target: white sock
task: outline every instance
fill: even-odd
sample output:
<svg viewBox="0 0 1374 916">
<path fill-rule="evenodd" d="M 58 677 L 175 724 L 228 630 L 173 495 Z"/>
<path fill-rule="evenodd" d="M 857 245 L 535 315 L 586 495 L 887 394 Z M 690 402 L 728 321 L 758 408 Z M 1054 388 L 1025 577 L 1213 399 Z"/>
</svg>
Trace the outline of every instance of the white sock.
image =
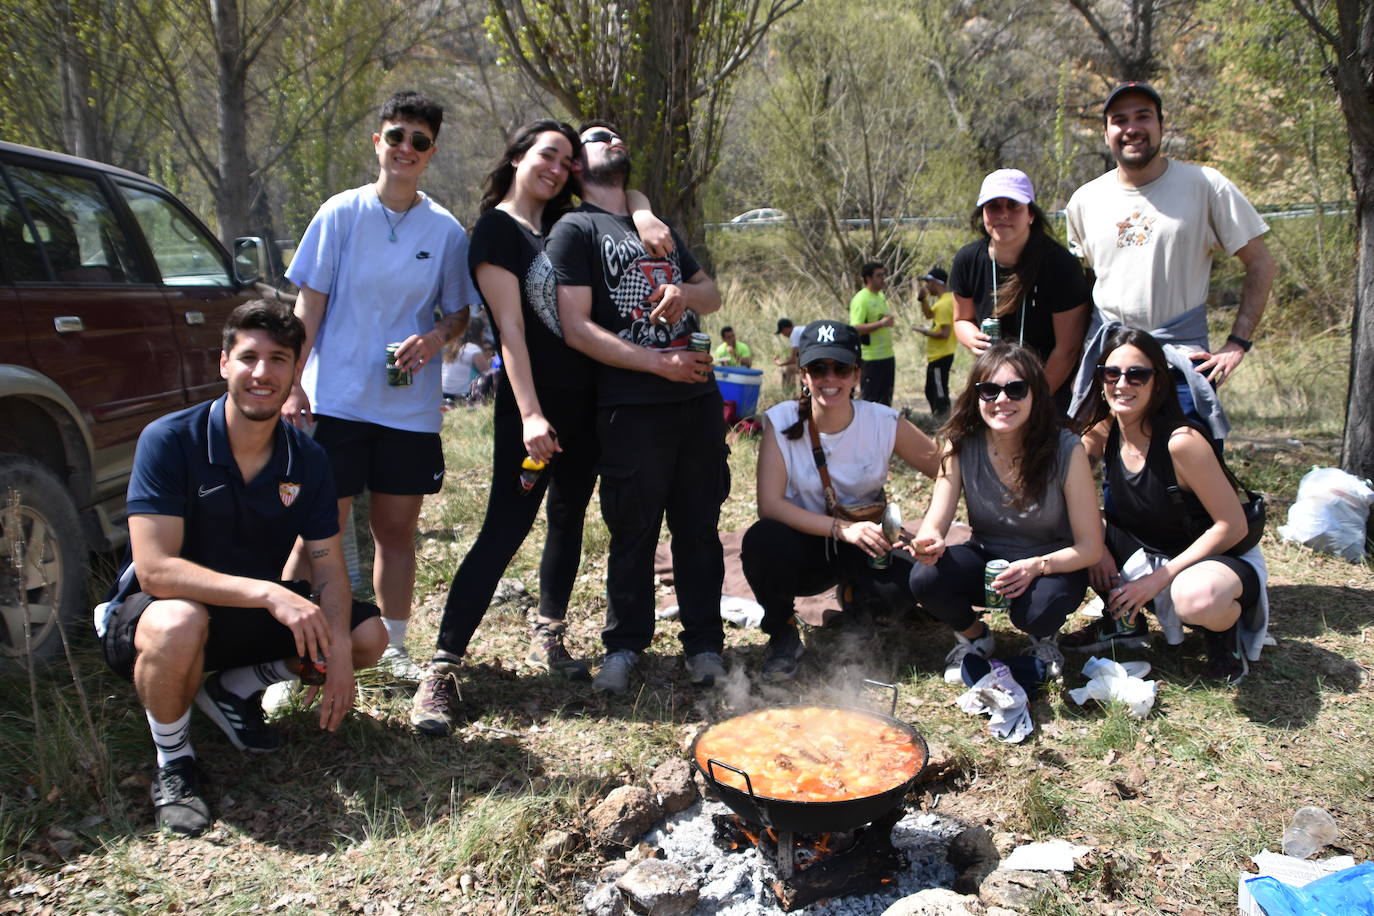
<svg viewBox="0 0 1374 916">
<path fill-rule="evenodd" d="M 383 617 L 382 621 L 387 632 L 388 636 L 388 647 L 403 647 L 409 620 L 399 620 Z"/>
<path fill-rule="evenodd" d="M 190 740 L 190 729 L 191 711 L 189 707 L 180 718 L 170 724 L 157 721 L 151 712 L 145 711 L 155 745 L 157 764 L 160 769 L 174 759 L 185 756 L 195 757 Z"/>
<path fill-rule="evenodd" d="M 295 660 L 282 659 L 274 662 L 264 663 L 223 670 L 219 675 L 221 685 L 234 696 L 245 699 L 273 684 L 283 681 L 298 679 L 298 675 L 295 671 Z"/>
</svg>

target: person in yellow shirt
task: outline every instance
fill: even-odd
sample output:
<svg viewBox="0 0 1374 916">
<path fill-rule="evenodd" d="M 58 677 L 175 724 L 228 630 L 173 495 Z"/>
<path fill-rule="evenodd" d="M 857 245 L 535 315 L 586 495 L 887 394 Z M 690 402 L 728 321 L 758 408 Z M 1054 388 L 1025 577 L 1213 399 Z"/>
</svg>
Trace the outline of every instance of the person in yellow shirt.
<svg viewBox="0 0 1374 916">
<path fill-rule="evenodd" d="M 928 326 L 915 326 L 914 330 L 928 337 L 925 394 L 933 416 L 941 422 L 948 416 L 951 404 L 949 389 L 949 379 L 957 343 L 952 332 L 954 298 L 947 286 L 948 274 L 943 268 L 935 266 L 920 280 L 918 299 L 922 312 L 932 323 Z"/>
</svg>

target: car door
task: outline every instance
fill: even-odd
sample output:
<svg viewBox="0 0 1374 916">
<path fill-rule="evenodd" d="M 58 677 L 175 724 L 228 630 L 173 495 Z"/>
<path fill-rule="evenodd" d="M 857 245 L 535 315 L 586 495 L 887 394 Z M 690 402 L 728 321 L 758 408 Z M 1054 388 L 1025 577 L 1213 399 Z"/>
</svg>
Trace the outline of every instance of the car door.
<svg viewBox="0 0 1374 916">
<path fill-rule="evenodd" d="M 84 414 L 98 450 L 118 446 L 130 450 L 141 429 L 154 418 L 185 405 L 178 346 L 165 297 L 116 214 L 98 173 L 66 165 L 17 157 L 3 163 L 7 189 L 18 203 L 16 233 L 18 252 L 12 263 L 20 272 L 13 287 L 20 306 L 32 366 L 60 386 Z"/>
<path fill-rule="evenodd" d="M 225 389 L 219 368 L 223 325 L 232 309 L 255 296 L 252 290 L 238 285 L 228 255 L 200 222 L 161 189 L 116 178 L 115 185 L 140 228 L 162 280 L 182 356 L 183 381 L 190 404 L 218 396 Z"/>
</svg>

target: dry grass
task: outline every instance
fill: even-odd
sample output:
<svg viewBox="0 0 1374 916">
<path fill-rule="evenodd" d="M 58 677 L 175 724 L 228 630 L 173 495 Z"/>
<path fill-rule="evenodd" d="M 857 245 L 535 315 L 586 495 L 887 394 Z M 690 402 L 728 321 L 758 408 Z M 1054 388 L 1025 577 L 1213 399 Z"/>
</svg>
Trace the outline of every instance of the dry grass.
<svg viewBox="0 0 1374 916">
<path fill-rule="evenodd" d="M 552 829 L 579 831 L 590 805 L 616 783 L 643 781 L 654 764 L 681 754 L 692 729 L 725 713 L 720 697 L 698 697 L 686 685 L 673 622 L 659 628 L 639 691 L 613 701 L 517 666 L 528 639 L 523 610 L 493 607 L 473 646 L 463 687 L 469 723 L 451 740 L 420 739 L 404 725 L 409 698 L 368 681 L 358 711 L 334 737 L 319 733 L 306 710 L 286 717 L 290 746 L 277 756 L 245 758 L 198 717 L 192 735 L 213 781 L 210 794 L 220 820 L 208 836 L 191 842 L 152 835 L 146 788 L 153 764 L 145 724 L 129 687 L 111 677 L 88 645 L 78 659 L 114 775 L 100 780 L 68 684 L 56 670 L 38 697 L 46 741 L 35 747 L 27 684 L 4 683 L 0 712 L 0 879 L 7 891 L 0 913 L 242 912 L 253 907 L 280 913 L 573 913 L 602 856 L 584 847 L 536 868 L 538 842 Z M 942 812 L 1025 838 L 1063 837 L 1095 847 L 1085 865 L 1070 876 L 1070 891 L 1040 904 L 1042 913 L 1226 911 L 1249 853 L 1274 846 L 1292 809 L 1311 802 L 1331 810 L 1342 830 L 1339 845 L 1361 857 L 1374 856 L 1374 695 L 1367 676 L 1374 664 L 1371 570 L 1279 542 L 1272 532 L 1266 539 L 1277 642 L 1238 690 L 1199 681 L 1198 645 L 1147 654 L 1163 684 L 1155 713 L 1139 723 L 1118 709 L 1078 708 L 1057 690 L 1035 701 L 1036 734 L 1022 746 L 1001 746 L 954 706 L 939 671 L 951 638 L 940 627 L 914 620 L 888 621 L 875 632 L 815 631 L 799 682 L 768 697 L 828 694 L 864 675 L 899 685 L 898 712 L 928 735 L 940 774 L 920 795 Z M 1333 464 L 1340 394 L 1298 357 L 1273 347 L 1257 349 L 1228 398 L 1243 425 L 1232 452 L 1243 475 L 1277 496 L 1271 532 L 1309 464 Z M 448 413 L 445 438 L 451 472 L 444 495 L 426 503 L 419 546 L 421 570 L 411 645 L 421 655 L 432 642 L 448 580 L 476 533 L 485 504 L 490 427 L 485 411 Z M 594 502 L 588 521 L 586 560 L 575 592 L 570 642 L 577 654 L 595 656 L 602 617 L 605 533 Z M 776 316 L 816 317 L 800 289 L 764 299 L 727 284 L 727 320 L 768 360 Z M 731 457 L 735 488 L 723 512 L 723 528 L 751 522 L 755 442 L 742 440 Z M 762 656 L 759 632 L 731 630 L 727 655 L 744 691 Z M 909 405 L 922 412 L 920 343 L 899 338 L 899 388 Z M 930 487 L 913 472 L 897 470 L 891 488 L 911 518 L 923 510 Z M 536 590 L 540 526 L 508 572 Z M 46 798 L 34 790 L 39 757 L 48 772 L 63 774 Z M 1022 645 L 1004 618 L 993 618 L 1002 650 Z M 1299 420 L 1275 423 L 1298 403 L 1306 405 Z M 764 401 L 778 397 L 776 374 L 770 370 Z M 1291 400 L 1301 385 L 1315 387 L 1302 401 Z"/>
</svg>

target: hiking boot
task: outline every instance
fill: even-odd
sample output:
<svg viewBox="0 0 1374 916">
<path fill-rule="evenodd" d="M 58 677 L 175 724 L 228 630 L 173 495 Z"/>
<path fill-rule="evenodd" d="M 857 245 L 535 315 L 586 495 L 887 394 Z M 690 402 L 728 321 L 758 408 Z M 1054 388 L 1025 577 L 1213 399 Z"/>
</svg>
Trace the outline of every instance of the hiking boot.
<svg viewBox="0 0 1374 916">
<path fill-rule="evenodd" d="M 709 688 L 715 686 L 718 681 L 723 681 L 726 675 L 726 670 L 722 656 L 715 652 L 706 651 L 694 654 L 685 658 L 685 664 L 691 685 L 698 688 Z"/>
<path fill-rule="evenodd" d="M 797 671 L 799 659 L 805 651 L 796 623 L 792 622 L 782 631 L 770 637 L 762 665 L 761 674 L 764 681 L 777 682 L 788 680 L 794 677 Z"/>
<path fill-rule="evenodd" d="M 1043 662 L 1045 666 L 1047 680 L 1062 676 L 1064 659 L 1059 647 L 1059 641 L 1056 633 L 1042 638 L 1030 637 L 1030 654 Z"/>
<path fill-rule="evenodd" d="M 582 660 L 572 657 L 564 645 L 566 627 L 563 622 L 551 623 L 540 621 L 534 624 L 533 636 L 529 650 L 525 658 L 526 663 L 538 669 L 560 675 L 571 680 L 580 681 L 590 680 L 589 666 Z"/>
<path fill-rule="evenodd" d="M 1228 686 L 1233 686 L 1241 682 L 1248 672 L 1248 664 L 1239 640 L 1239 628 L 1234 623 L 1230 628 L 1221 632 L 1203 629 L 1203 635 L 1206 648 L 1207 662 L 1203 674 L 1204 678 L 1215 680 L 1224 680 Z"/>
<path fill-rule="evenodd" d="M 419 684 L 413 700 L 409 723 L 420 733 L 436 737 L 445 737 L 451 734 L 459 717 L 459 707 L 461 696 L 457 678 L 459 667 L 456 663 L 433 661 Z"/>
<path fill-rule="evenodd" d="M 971 653 L 986 659 L 990 657 L 996 643 L 990 629 L 985 622 L 983 635 L 971 640 L 956 632 L 956 645 L 947 655 L 944 679 L 948 684 L 962 684 L 962 666 L 965 657 Z"/>
<path fill-rule="evenodd" d="M 276 751 L 283 746 L 284 740 L 277 730 L 265 724 L 262 703 L 262 690 L 246 698 L 239 698 L 222 687 L 220 672 L 208 676 L 195 696 L 195 703 L 224 733 L 239 751 L 262 753 Z"/>
<path fill-rule="evenodd" d="M 388 645 L 375 665 L 378 669 L 389 674 L 398 681 L 419 682 L 425 675 L 425 671 L 413 661 L 406 648 L 402 645 Z"/>
<path fill-rule="evenodd" d="M 638 661 L 638 654 L 630 650 L 615 650 L 607 653 L 603 660 L 601 669 L 594 679 L 592 685 L 594 690 L 618 695 L 623 694 L 628 690 L 630 676 Z"/>
<path fill-rule="evenodd" d="M 202 835 L 212 822 L 208 805 L 202 795 L 199 769 L 195 756 L 182 756 L 174 759 L 158 769 L 150 788 L 155 821 L 160 829 L 191 837 Z"/>
<path fill-rule="evenodd" d="M 1150 642 L 1148 623 L 1143 613 L 1137 613 L 1134 624 L 1128 624 L 1122 619 L 1106 615 L 1058 639 L 1059 647 L 1083 653 L 1094 653 L 1105 649 L 1146 648 Z"/>
</svg>

